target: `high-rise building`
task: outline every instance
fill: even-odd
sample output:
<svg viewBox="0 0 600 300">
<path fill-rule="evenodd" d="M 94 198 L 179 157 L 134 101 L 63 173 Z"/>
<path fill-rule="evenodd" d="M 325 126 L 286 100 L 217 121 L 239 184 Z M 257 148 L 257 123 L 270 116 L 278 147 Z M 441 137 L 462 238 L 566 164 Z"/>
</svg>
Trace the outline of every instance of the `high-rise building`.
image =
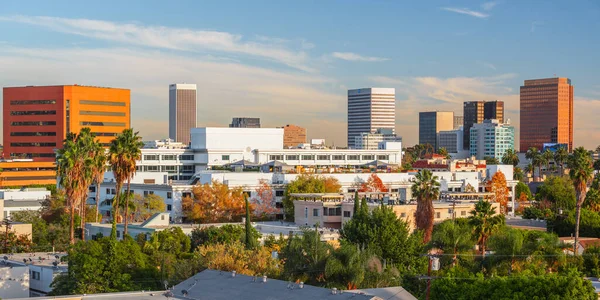
<svg viewBox="0 0 600 300">
<path fill-rule="evenodd" d="M 284 148 L 291 148 L 296 147 L 301 144 L 305 144 L 307 137 L 305 128 L 294 125 L 289 125 L 289 124 L 283 127 L 284 131 L 283 138 Z"/>
<path fill-rule="evenodd" d="M 36 161 L 55 161 L 55 150 L 62 147 L 63 140 L 69 132 L 78 133 L 83 127 L 89 127 L 103 145 L 107 147 L 113 139 L 126 128 L 130 128 L 130 90 L 113 88 L 72 85 L 62 86 L 43 86 L 9 87 L 3 89 L 3 133 L 4 145 L 3 154 L 5 158 L 30 158 Z"/>
<path fill-rule="evenodd" d="M 402 137 L 397 137 L 395 133 L 390 129 L 379 129 L 374 133 L 361 133 L 359 136 L 355 137 L 355 149 L 370 150 L 375 150 L 379 149 L 379 143 L 384 141 L 391 142 L 402 142 Z"/>
<path fill-rule="evenodd" d="M 197 127 L 197 89 L 196 84 L 171 84 L 169 87 L 169 138 L 177 142 L 180 142 L 187 145 L 190 143 L 190 129 Z"/>
<path fill-rule="evenodd" d="M 520 151 L 525 152 L 532 147 L 536 147 L 541 150 L 544 143 L 550 143 L 567 144 L 570 152 L 573 148 L 573 101 L 574 89 L 569 78 L 549 78 L 541 79 L 525 80 L 524 85 L 520 87 Z"/>
<path fill-rule="evenodd" d="M 444 112 L 434 111 L 432 112 L 419 112 L 419 144 L 429 144 L 433 146 L 436 151 L 438 149 L 437 136 L 440 131 L 449 131 L 454 129 L 454 112 Z"/>
<path fill-rule="evenodd" d="M 438 134 L 438 144 L 437 144 L 439 148 L 445 148 L 449 154 L 456 154 L 461 152 L 463 145 L 462 141 L 463 137 L 462 127 L 459 127 L 459 129 L 447 131 L 440 131 Z"/>
<path fill-rule="evenodd" d="M 470 148 L 470 155 L 474 156 L 478 159 L 483 159 L 486 157 L 490 157 L 498 159 L 500 161 L 507 150 L 514 149 L 514 127 L 507 124 L 503 124 L 498 120 L 493 119 L 489 120 L 484 120 L 483 123 L 474 124 L 471 128 L 470 139 L 471 137 Z"/>
<path fill-rule="evenodd" d="M 228 126 L 231 128 L 259 128 L 261 127 L 260 122 L 260 118 L 239 117 L 236 117 L 232 118 L 232 123 Z"/>
<path fill-rule="evenodd" d="M 462 116 L 454 116 L 454 130 L 458 130 L 459 128 L 463 126 L 464 122 L 464 117 Z"/>
<path fill-rule="evenodd" d="M 375 133 L 377 129 L 390 129 L 395 132 L 395 88 L 363 88 L 361 89 L 348 90 L 348 97 L 347 142 L 349 148 L 355 148 L 355 138 L 362 133 Z"/>
<path fill-rule="evenodd" d="M 463 107 L 463 116 L 464 120 L 463 127 L 463 148 L 468 150 L 470 147 L 470 128 L 475 124 L 481 123 L 485 120 L 496 119 L 504 123 L 504 101 L 470 101 L 468 102 L 464 102 Z"/>
</svg>

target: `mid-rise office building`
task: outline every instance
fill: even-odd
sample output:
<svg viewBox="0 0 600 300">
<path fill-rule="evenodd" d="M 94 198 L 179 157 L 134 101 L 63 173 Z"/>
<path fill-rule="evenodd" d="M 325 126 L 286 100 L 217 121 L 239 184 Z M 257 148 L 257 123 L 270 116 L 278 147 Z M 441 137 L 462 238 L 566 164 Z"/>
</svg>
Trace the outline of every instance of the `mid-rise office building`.
<svg viewBox="0 0 600 300">
<path fill-rule="evenodd" d="M 504 101 L 470 101 L 468 102 L 464 102 L 463 107 L 463 144 L 463 149 L 470 149 L 470 129 L 475 124 L 481 123 L 485 120 L 496 119 L 500 122 L 504 122 Z"/>
<path fill-rule="evenodd" d="M 283 138 L 284 139 L 283 143 L 285 148 L 292 148 L 297 147 L 302 144 L 305 144 L 307 140 L 306 129 L 302 127 L 294 125 L 289 125 L 289 124 L 283 127 L 284 131 Z"/>
<path fill-rule="evenodd" d="M 463 140 L 463 132 L 462 127 L 457 130 L 443 131 L 438 132 L 438 148 L 445 148 L 449 154 L 455 154 L 459 153 L 462 149 L 463 143 L 462 138 Z"/>
<path fill-rule="evenodd" d="M 570 152 L 573 148 L 573 99 L 574 89 L 569 78 L 549 78 L 541 79 L 525 80 L 524 85 L 520 87 L 520 151 L 525 152 L 532 147 L 542 149 L 544 143 L 548 143 L 567 144 Z"/>
<path fill-rule="evenodd" d="M 360 136 L 361 133 L 375 133 L 377 129 L 390 129 L 395 132 L 395 88 L 364 88 L 362 89 L 348 90 L 348 102 L 347 137 L 348 148 L 356 148 L 355 141 L 357 136 Z"/>
<path fill-rule="evenodd" d="M 449 131 L 454 129 L 454 112 L 447 112 L 434 111 L 430 112 L 419 112 L 419 144 L 429 144 L 433 146 L 435 150 L 439 149 L 437 141 L 437 136 L 440 131 Z"/>
<path fill-rule="evenodd" d="M 464 122 L 464 117 L 462 116 L 456 116 L 455 114 L 454 119 L 454 130 L 458 130 L 459 128 L 463 126 Z"/>
<path fill-rule="evenodd" d="M 197 89 L 196 84 L 171 84 L 169 87 L 169 138 L 177 142 L 180 142 L 186 145 L 190 144 L 190 132 L 191 128 L 195 128 L 197 124 Z"/>
<path fill-rule="evenodd" d="M 390 129 L 379 129 L 374 133 L 362 133 L 355 138 L 355 149 L 372 150 L 377 150 L 379 147 L 379 143 L 386 141 L 393 142 L 402 142 L 402 137 L 397 137 L 395 133 Z"/>
<path fill-rule="evenodd" d="M 260 118 L 239 117 L 236 117 L 232 119 L 232 123 L 228 126 L 231 128 L 261 128 L 260 122 Z"/>
<path fill-rule="evenodd" d="M 5 158 L 30 158 L 36 161 L 55 161 L 55 149 L 61 148 L 63 140 L 69 132 L 78 133 L 83 127 L 89 127 L 103 145 L 108 146 L 111 141 L 126 128 L 130 128 L 130 90 L 113 88 L 71 85 L 61 86 L 43 86 L 9 87 L 3 89 L 3 131 L 4 145 L 3 154 Z"/>
<path fill-rule="evenodd" d="M 500 161 L 507 150 L 514 149 L 514 127 L 507 124 L 500 123 L 499 120 L 484 120 L 483 123 L 474 124 L 471 130 L 470 136 L 471 140 L 470 145 L 470 155 L 474 156 L 478 159 L 483 159 L 486 157 L 490 157 L 498 159 Z"/>
</svg>

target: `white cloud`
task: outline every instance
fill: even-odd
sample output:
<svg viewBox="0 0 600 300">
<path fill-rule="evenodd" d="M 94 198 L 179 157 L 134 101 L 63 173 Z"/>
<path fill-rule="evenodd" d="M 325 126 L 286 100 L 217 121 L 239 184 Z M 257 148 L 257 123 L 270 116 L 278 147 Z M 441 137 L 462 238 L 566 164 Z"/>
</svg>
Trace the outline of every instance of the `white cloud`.
<svg viewBox="0 0 600 300">
<path fill-rule="evenodd" d="M 481 65 L 485 67 L 493 70 L 497 70 L 496 66 L 494 64 L 487 62 L 480 62 Z"/>
<path fill-rule="evenodd" d="M 247 55 L 284 64 L 291 67 L 305 71 L 312 72 L 316 70 L 308 64 L 308 54 L 302 50 L 293 50 L 282 45 L 288 40 L 259 36 L 253 40 L 244 39 L 242 35 L 225 32 L 184 28 L 176 28 L 160 26 L 147 26 L 131 23 L 120 23 L 100 20 L 61 18 L 57 17 L 16 15 L 14 16 L 0 16 L 0 21 L 22 23 L 38 26 L 49 30 L 92 38 L 132 45 L 183 51 L 200 52 L 211 51 L 237 55 Z M 298 48 L 306 47 L 306 41 L 303 46 L 299 44 Z"/>
<path fill-rule="evenodd" d="M 448 7 L 444 7 L 440 9 L 442 9 L 448 11 L 471 16 L 484 19 L 489 17 L 490 15 L 486 13 L 476 11 L 468 9 L 469 8 L 460 8 Z"/>
<path fill-rule="evenodd" d="M 491 2 L 486 2 L 481 5 L 481 6 L 483 10 L 488 11 L 492 10 L 498 3 L 499 2 L 493 1 L 489 1 Z"/>
<path fill-rule="evenodd" d="M 364 56 L 350 52 L 333 52 L 332 55 L 335 58 L 344 60 L 349 61 L 373 62 L 378 62 L 390 60 L 387 58 Z"/>
</svg>

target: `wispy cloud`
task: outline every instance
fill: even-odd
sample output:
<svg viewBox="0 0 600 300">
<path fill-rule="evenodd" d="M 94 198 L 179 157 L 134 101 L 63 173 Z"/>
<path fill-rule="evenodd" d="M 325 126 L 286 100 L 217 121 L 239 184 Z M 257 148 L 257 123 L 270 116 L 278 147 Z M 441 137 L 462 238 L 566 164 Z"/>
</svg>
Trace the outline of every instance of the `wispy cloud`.
<svg viewBox="0 0 600 300">
<path fill-rule="evenodd" d="M 493 70 L 497 70 L 496 66 L 494 64 L 487 62 L 479 62 L 479 64 L 485 67 Z"/>
<path fill-rule="evenodd" d="M 309 44 L 305 41 L 295 50 L 285 46 L 286 40 L 277 38 L 258 36 L 253 39 L 246 39 L 241 35 L 227 32 L 158 26 L 146 26 L 133 23 L 121 23 L 99 20 L 63 18 L 43 16 L 31 16 L 15 15 L 13 16 L 0 16 L 0 21 L 21 23 L 38 26 L 49 30 L 92 38 L 133 45 L 174 50 L 200 52 L 210 51 L 238 55 L 246 55 L 277 62 L 298 69 L 311 72 L 316 70 L 308 64 L 308 54 L 302 50 Z"/>
<path fill-rule="evenodd" d="M 332 55 L 335 58 L 350 61 L 372 62 L 378 62 L 390 60 L 387 58 L 375 57 L 367 56 L 363 56 L 355 53 L 349 52 L 333 52 Z"/>
<path fill-rule="evenodd" d="M 490 15 L 486 13 L 481 12 L 472 10 L 467 8 L 444 7 L 443 7 L 440 9 L 456 13 L 463 14 L 475 17 L 484 19 L 489 17 Z"/>
<path fill-rule="evenodd" d="M 488 11 L 492 10 L 498 3 L 499 2 L 493 1 L 489 1 L 491 2 L 486 2 L 481 5 L 481 6 L 483 10 Z"/>
</svg>

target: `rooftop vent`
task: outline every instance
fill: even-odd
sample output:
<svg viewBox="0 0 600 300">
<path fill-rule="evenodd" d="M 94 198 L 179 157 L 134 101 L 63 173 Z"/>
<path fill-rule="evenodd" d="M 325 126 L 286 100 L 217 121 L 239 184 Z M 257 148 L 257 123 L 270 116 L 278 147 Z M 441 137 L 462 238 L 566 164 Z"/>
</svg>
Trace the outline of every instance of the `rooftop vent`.
<svg viewBox="0 0 600 300">
<path fill-rule="evenodd" d="M 299 288 L 302 289 L 303 289 L 304 285 L 304 282 L 300 282 L 299 284 Z"/>
<path fill-rule="evenodd" d="M 267 277 L 265 274 L 262 278 L 262 282 L 265 283 L 267 282 Z"/>
<path fill-rule="evenodd" d="M 335 288 L 332 288 L 331 292 L 334 296 L 335 295 L 338 293 L 337 288 L 333 287 Z"/>
<path fill-rule="evenodd" d="M 231 277 L 236 277 L 236 271 L 234 271 L 236 270 L 232 271 Z"/>
</svg>

